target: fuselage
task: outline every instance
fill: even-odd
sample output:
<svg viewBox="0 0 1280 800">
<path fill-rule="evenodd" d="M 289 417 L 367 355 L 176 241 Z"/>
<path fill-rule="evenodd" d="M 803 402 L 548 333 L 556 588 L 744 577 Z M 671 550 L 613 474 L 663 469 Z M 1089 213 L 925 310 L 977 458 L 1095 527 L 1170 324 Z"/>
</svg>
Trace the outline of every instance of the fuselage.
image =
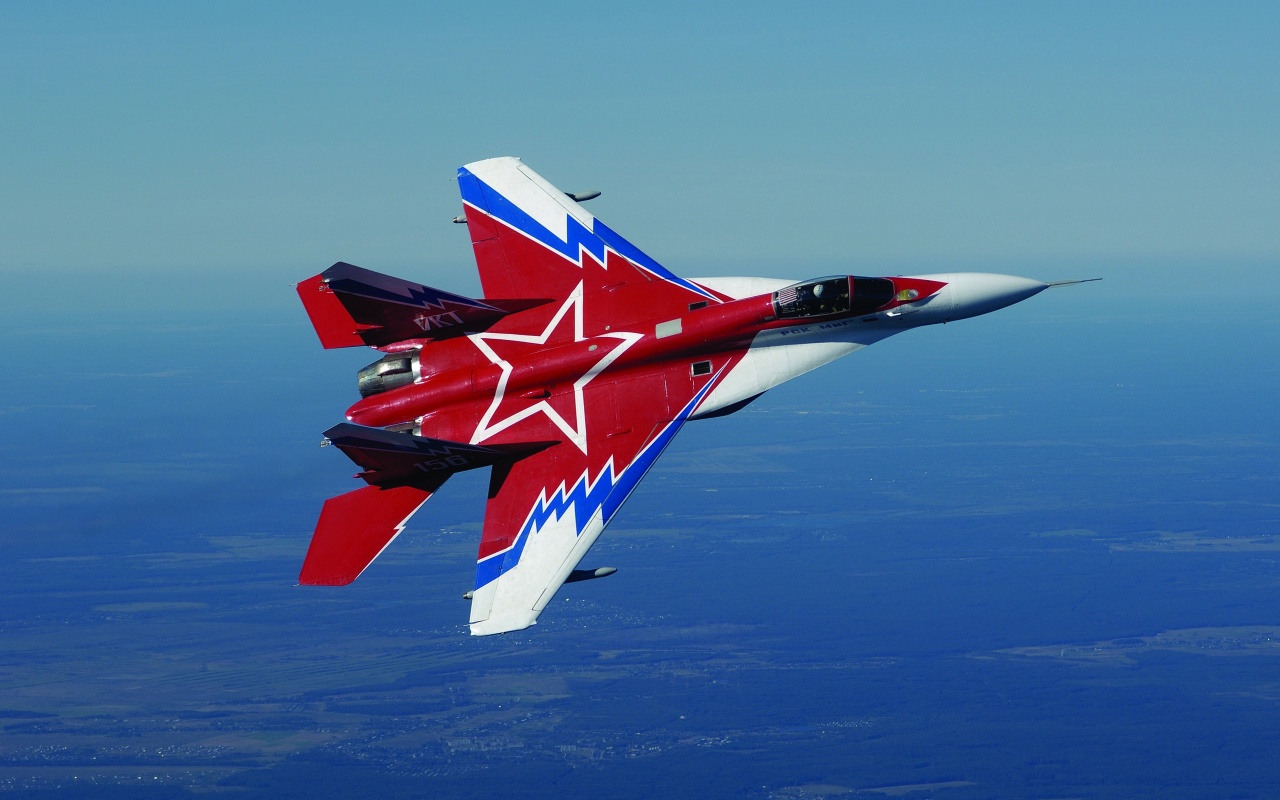
<svg viewBox="0 0 1280 800">
<path fill-rule="evenodd" d="M 528 334 L 476 334 L 428 343 L 416 352 L 398 356 L 409 362 L 412 382 L 366 396 L 346 411 L 349 421 L 370 427 L 411 427 L 418 433 L 449 439 L 473 435 L 477 410 L 499 393 L 533 402 L 567 392 L 587 374 L 600 384 L 625 383 L 631 374 L 665 364 L 688 365 L 697 374 L 700 359 L 731 356 L 721 364 L 728 372 L 694 414 L 705 417 L 739 404 L 816 367 L 906 329 L 980 315 L 1016 303 L 1045 289 L 1047 284 L 1022 278 L 982 273 L 951 274 L 885 278 L 836 276 L 782 286 L 772 291 L 734 297 L 743 287 L 760 288 L 760 279 L 715 278 L 696 281 L 723 297 L 674 317 L 645 318 L 642 314 L 625 323 L 583 333 L 580 309 L 575 334 L 556 344 L 529 347 L 523 354 L 498 356 L 483 340 L 538 341 Z M 523 331 L 521 311 L 501 321 L 504 329 Z"/>
</svg>

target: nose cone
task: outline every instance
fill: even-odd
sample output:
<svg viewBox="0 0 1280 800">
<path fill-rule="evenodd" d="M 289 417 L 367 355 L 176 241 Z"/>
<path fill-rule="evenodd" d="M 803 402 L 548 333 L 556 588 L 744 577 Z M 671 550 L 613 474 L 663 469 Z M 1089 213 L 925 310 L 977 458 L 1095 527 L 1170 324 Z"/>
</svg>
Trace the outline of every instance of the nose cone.
<svg viewBox="0 0 1280 800">
<path fill-rule="evenodd" d="M 931 312 L 929 322 L 947 321 L 977 316 L 1001 309 L 1022 301 L 1048 288 L 1047 283 L 1017 276 L 986 273 L 950 273 L 935 275 L 918 276 L 948 284 L 938 292 L 938 299 L 924 307 Z"/>
<path fill-rule="evenodd" d="M 958 279 L 948 285 L 953 297 L 953 318 L 958 319 L 981 315 L 1018 303 L 1048 288 L 1046 283 L 1022 277 L 987 273 L 963 273 L 954 276 Z"/>
</svg>

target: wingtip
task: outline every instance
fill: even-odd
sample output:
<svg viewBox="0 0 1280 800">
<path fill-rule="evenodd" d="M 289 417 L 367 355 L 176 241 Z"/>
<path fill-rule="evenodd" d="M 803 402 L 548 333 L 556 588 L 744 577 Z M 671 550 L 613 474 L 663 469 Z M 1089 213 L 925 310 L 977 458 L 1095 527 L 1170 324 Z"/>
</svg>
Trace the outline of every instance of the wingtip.
<svg viewBox="0 0 1280 800">
<path fill-rule="evenodd" d="M 485 620 L 470 623 L 470 635 L 475 636 L 487 636 L 520 631 L 537 624 L 537 613 L 533 612 L 532 616 L 521 614 L 508 614 L 501 617 L 491 617 Z"/>
</svg>

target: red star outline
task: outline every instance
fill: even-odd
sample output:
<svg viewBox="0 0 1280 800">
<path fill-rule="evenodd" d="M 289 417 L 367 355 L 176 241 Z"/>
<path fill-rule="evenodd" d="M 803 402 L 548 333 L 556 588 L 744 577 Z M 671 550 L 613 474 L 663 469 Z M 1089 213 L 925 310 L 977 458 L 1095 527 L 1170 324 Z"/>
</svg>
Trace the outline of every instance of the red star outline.
<svg viewBox="0 0 1280 800">
<path fill-rule="evenodd" d="M 502 403 L 513 367 L 489 345 L 488 341 L 510 341 L 538 345 L 544 345 L 569 312 L 573 312 L 574 342 L 586 341 L 583 333 L 583 286 L 581 281 L 540 334 L 486 333 L 475 334 L 468 337 L 485 356 L 502 370 L 492 402 L 482 418 L 471 440 L 471 444 L 477 444 L 538 413 L 543 413 L 555 425 L 585 454 L 587 453 L 587 435 L 583 391 L 584 387 L 636 342 L 642 338 L 642 334 L 623 332 L 605 333 L 596 338 L 615 338 L 621 342 L 603 356 L 573 383 L 576 424 L 572 425 L 545 399 L 495 422 L 493 419 Z"/>
</svg>

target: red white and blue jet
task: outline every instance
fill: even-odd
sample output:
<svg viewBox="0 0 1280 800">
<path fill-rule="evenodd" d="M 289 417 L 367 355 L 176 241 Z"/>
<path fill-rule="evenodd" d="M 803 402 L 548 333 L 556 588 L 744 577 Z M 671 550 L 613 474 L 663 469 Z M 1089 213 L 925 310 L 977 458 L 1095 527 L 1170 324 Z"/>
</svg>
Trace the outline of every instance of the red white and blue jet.
<svg viewBox="0 0 1280 800">
<path fill-rule="evenodd" d="M 903 330 L 985 314 L 1031 297 L 1051 284 L 1019 277 L 974 273 L 881 277 L 838 275 L 800 282 L 760 278 L 680 278 L 599 221 L 577 201 L 589 198 L 560 191 L 516 158 L 502 156 L 460 167 L 458 181 L 485 299 L 472 299 L 340 263 L 298 285 L 298 292 L 324 347 L 370 346 L 385 355 L 358 373 L 361 398 L 324 437 L 357 463 L 366 486 L 326 501 L 300 575 L 302 584 L 339 585 L 353 582 L 393 540 L 425 502 L 456 472 L 487 467 L 492 471 L 471 599 L 470 632 L 478 636 L 514 631 L 533 625 L 563 583 L 609 574 L 613 569 L 580 570 L 579 563 L 685 422 L 733 413 L 775 386 Z"/>
</svg>

